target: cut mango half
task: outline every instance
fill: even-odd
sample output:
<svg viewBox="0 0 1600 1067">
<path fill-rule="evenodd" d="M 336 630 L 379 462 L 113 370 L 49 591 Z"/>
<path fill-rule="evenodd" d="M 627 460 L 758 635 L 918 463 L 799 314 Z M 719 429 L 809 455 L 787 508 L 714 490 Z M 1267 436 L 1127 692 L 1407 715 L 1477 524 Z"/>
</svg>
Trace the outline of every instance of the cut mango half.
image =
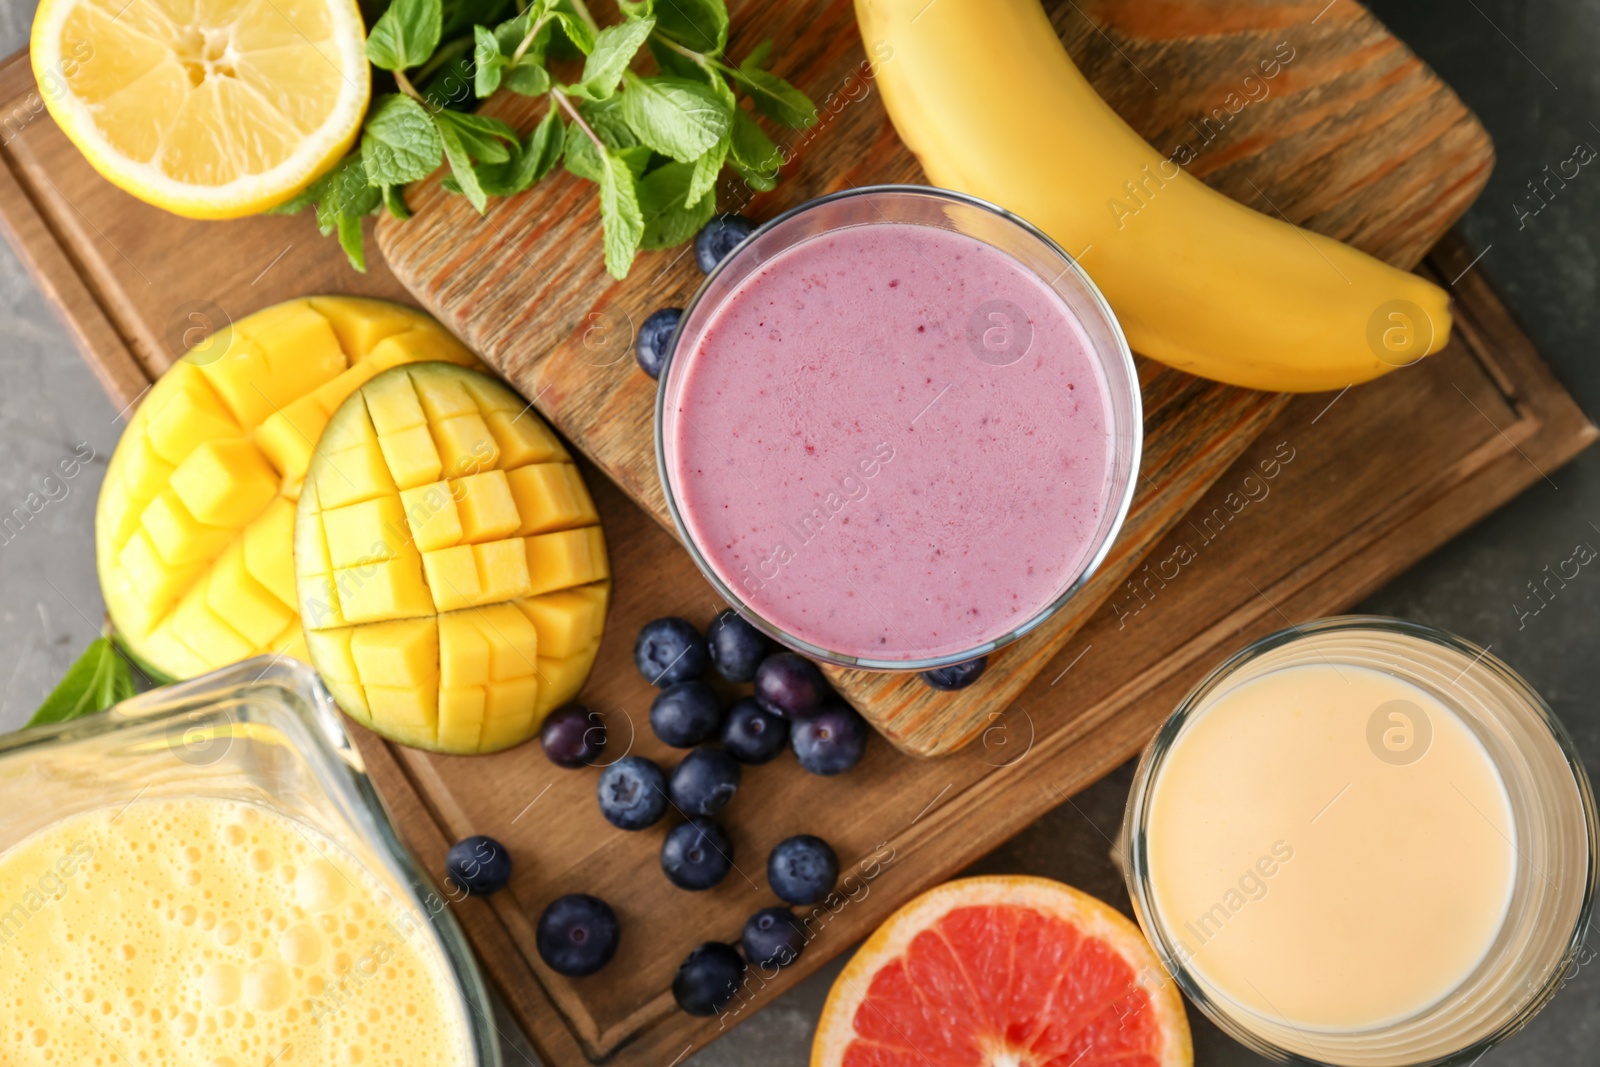
<svg viewBox="0 0 1600 1067">
<path fill-rule="evenodd" d="M 335 164 L 355 142 L 370 95 L 370 67 L 364 51 L 365 29 L 356 0 L 41 0 L 34 21 L 29 53 L 41 95 L 58 126 L 103 176 L 132 195 L 177 214 L 195 218 L 230 218 L 259 212 L 288 200 Z"/>
<path fill-rule="evenodd" d="M 478 366 L 470 351 L 432 319 L 416 310 L 381 301 L 344 297 L 312 297 L 268 307 L 205 339 L 157 380 L 133 415 L 109 463 L 96 508 L 96 560 L 104 598 L 119 641 L 152 674 L 163 679 L 186 679 L 256 654 L 283 653 L 310 662 L 298 614 L 293 559 L 295 505 L 315 445 L 334 410 L 358 387 L 389 367 L 425 360 Z"/>
<path fill-rule="evenodd" d="M 343 710 L 368 727 L 402 744 L 456 754 L 498 751 L 531 738 L 551 710 L 575 698 L 590 672 L 602 634 L 610 587 L 608 558 L 596 509 L 571 457 L 530 406 L 496 379 L 450 364 L 419 364 L 387 370 L 362 386 L 334 413 L 311 461 L 295 520 L 298 599 L 312 661 Z"/>
</svg>

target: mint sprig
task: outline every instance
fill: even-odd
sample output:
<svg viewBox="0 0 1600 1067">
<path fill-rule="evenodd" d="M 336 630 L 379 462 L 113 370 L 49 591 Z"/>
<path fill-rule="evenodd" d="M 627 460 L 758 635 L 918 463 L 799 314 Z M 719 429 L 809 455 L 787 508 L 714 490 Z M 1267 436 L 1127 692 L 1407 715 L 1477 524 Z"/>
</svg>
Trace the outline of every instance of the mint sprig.
<svg viewBox="0 0 1600 1067">
<path fill-rule="evenodd" d="M 617 278 L 625 277 L 638 250 L 669 248 L 687 241 L 715 213 L 715 183 L 726 166 L 754 191 L 771 189 L 784 155 L 755 119 L 756 112 L 789 128 L 804 129 L 817 122 L 817 109 L 806 95 L 766 68 L 772 42 L 765 42 L 735 66 L 724 55 L 730 26 L 725 0 L 621 0 L 622 22 L 601 28 L 581 0 L 517 0 L 518 14 L 503 19 L 509 0 L 392 0 L 368 34 L 367 55 L 374 66 L 392 75 L 397 91 L 376 97 L 366 118 L 358 147 L 332 171 L 275 212 L 292 214 L 313 205 L 323 234 L 336 234 L 355 269 L 364 270 L 361 218 L 385 207 L 395 218 L 409 218 L 403 187 L 448 164 L 444 187 L 485 213 L 490 198 L 521 193 L 561 165 L 596 185 L 603 228 L 606 269 Z M 525 137 L 501 121 L 465 109 L 499 90 L 547 99 L 545 116 Z M 550 59 L 582 57 L 578 79 L 564 84 L 551 69 Z M 655 73 L 634 69 L 642 50 L 654 57 Z"/>
<path fill-rule="evenodd" d="M 31 727 L 64 722 L 101 711 L 135 695 L 135 685 L 132 672 L 127 661 L 108 638 L 102 637 L 93 640 L 25 725 Z"/>
</svg>

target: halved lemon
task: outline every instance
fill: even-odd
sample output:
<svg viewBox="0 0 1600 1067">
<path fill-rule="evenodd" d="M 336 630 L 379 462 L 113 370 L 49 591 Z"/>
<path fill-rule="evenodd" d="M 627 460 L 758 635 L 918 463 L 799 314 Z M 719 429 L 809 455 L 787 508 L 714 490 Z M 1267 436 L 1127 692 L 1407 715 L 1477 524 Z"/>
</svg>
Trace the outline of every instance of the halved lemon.
<svg viewBox="0 0 1600 1067">
<path fill-rule="evenodd" d="M 365 30 L 356 0 L 42 0 L 34 19 L 30 49 L 33 69 L 49 111 L 61 129 L 103 176 L 134 196 L 179 215 L 196 218 L 232 218 L 259 212 L 288 200 L 333 166 L 355 143 L 370 95 L 370 69 L 364 52 Z"/>
</svg>

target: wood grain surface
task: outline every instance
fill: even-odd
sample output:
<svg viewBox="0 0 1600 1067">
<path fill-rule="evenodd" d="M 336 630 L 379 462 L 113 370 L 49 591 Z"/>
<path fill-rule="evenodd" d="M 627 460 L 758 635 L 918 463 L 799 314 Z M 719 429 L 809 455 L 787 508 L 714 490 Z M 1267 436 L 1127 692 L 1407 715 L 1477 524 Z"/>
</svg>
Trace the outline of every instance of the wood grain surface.
<svg viewBox="0 0 1600 1067">
<path fill-rule="evenodd" d="M 1054 25 L 1087 77 L 1125 119 L 1164 152 L 1190 146 L 1191 172 L 1236 199 L 1345 240 L 1394 263 L 1411 267 L 1468 205 L 1486 180 L 1494 157 L 1487 136 L 1456 96 L 1358 4 L 1350 2 L 1046 0 Z M 410 190 L 413 220 L 380 222 L 377 237 L 394 272 L 413 294 L 519 388 L 589 457 L 670 530 L 656 470 L 652 431 L 655 384 L 635 368 L 630 349 L 634 327 L 656 308 L 685 304 L 702 277 L 686 249 L 641 255 L 625 282 L 615 283 L 602 269 L 595 187 L 561 172 L 518 197 L 492 203 L 484 218 L 432 180 Z M 945 754 L 971 742 L 1044 666 L 1283 406 L 1285 399 L 1210 383 L 1140 360 L 1146 420 L 1142 474 L 1129 518 L 1102 568 L 1064 611 L 998 655 L 980 682 L 958 693 L 936 693 L 915 676 L 829 669 L 837 687 L 895 744 L 919 755 Z M 823 118 L 812 131 L 770 131 L 792 157 L 775 192 L 760 194 L 725 180 L 720 205 L 761 220 L 823 193 L 872 183 L 924 181 L 921 170 L 889 126 L 860 44 L 850 0 L 733 1 L 733 55 L 766 38 L 776 40 L 776 68 L 819 101 Z M 544 104 L 504 93 L 484 107 L 523 131 L 532 127 Z"/>
</svg>

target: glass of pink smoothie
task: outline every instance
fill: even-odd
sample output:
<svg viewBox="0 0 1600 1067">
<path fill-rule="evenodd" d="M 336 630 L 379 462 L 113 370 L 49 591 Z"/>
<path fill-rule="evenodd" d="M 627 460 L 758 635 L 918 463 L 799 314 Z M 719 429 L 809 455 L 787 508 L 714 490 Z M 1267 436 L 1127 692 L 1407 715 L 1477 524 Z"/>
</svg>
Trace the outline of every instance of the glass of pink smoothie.
<svg viewBox="0 0 1600 1067">
<path fill-rule="evenodd" d="M 816 659 L 873 670 L 925 670 L 983 656 L 1028 632 L 1061 609 L 1103 559 L 1128 512 L 1143 437 L 1139 386 L 1127 342 L 1103 297 L 1071 257 L 1038 230 L 999 207 L 959 194 L 918 185 L 859 188 L 807 203 L 765 224 L 710 274 L 680 319 L 657 397 L 656 444 L 664 493 L 679 534 L 707 579 L 740 613 L 777 641 Z"/>
</svg>

